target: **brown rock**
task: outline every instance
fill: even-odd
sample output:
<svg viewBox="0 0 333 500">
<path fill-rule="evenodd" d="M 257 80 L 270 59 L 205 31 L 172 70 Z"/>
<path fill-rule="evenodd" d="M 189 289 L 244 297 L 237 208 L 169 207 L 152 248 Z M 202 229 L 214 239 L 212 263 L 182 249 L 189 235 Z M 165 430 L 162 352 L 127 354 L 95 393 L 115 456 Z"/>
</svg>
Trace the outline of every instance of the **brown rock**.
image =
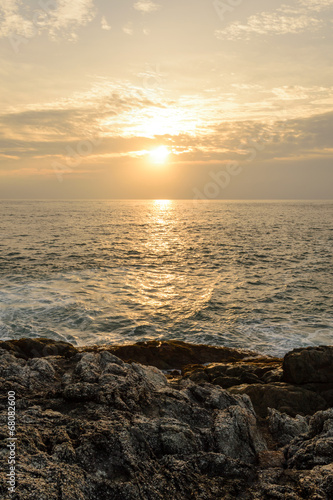
<svg viewBox="0 0 333 500">
<path fill-rule="evenodd" d="M 36 358 L 50 356 L 58 356 L 71 357 L 77 353 L 77 349 L 70 343 L 43 338 L 23 338 L 18 340 L 13 340 L 0 342 L 0 348 L 8 351 L 15 356 L 23 359 Z"/>
<path fill-rule="evenodd" d="M 259 455 L 259 466 L 264 469 L 271 468 L 282 468 L 285 462 L 285 458 L 283 452 L 280 450 L 269 450 L 265 451 L 261 451 L 258 455 Z"/>
<path fill-rule="evenodd" d="M 296 349 L 286 354 L 283 361 L 283 381 L 295 384 L 320 383 L 333 383 L 333 346 L 321 346 L 319 347 L 312 347 Z"/>
<path fill-rule="evenodd" d="M 147 365 L 156 366 L 157 368 L 165 370 L 170 369 L 181 369 L 187 365 L 192 364 L 201 364 L 219 362 L 230 362 L 239 360 L 252 355 L 256 356 L 256 353 L 249 351 L 229 348 L 187 343 L 180 341 L 148 341 L 146 342 L 139 342 L 133 345 L 129 345 L 106 347 L 110 352 L 127 362 L 135 361 Z"/>
<path fill-rule="evenodd" d="M 218 377 L 213 380 L 213 384 L 218 385 L 224 388 L 228 388 L 234 386 L 240 385 L 241 383 L 240 379 L 234 377 L 230 377 L 224 376 L 226 377 L 219 376 L 221 377 Z"/>
<path fill-rule="evenodd" d="M 245 384 L 227 389 L 233 394 L 248 394 L 258 415 L 266 417 L 268 413 L 268 408 L 273 408 L 286 413 L 294 417 L 298 414 L 305 415 L 311 415 L 317 411 L 322 410 L 327 408 L 327 403 L 322 397 L 311 391 L 285 383 L 278 382 L 270 384 Z"/>
</svg>

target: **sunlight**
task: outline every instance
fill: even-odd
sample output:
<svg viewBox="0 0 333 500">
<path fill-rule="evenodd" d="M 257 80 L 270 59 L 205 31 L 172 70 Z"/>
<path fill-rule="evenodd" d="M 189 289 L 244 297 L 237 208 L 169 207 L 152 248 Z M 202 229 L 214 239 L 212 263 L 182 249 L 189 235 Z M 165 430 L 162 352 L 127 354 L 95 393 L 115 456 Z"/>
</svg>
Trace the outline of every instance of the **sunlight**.
<svg viewBox="0 0 333 500">
<path fill-rule="evenodd" d="M 161 146 L 159 147 L 154 149 L 149 153 L 152 161 L 157 164 L 164 164 L 167 159 L 170 153 L 167 147 L 165 146 Z"/>
<path fill-rule="evenodd" d="M 155 111 L 147 110 L 147 115 L 143 117 L 142 122 L 138 124 L 139 131 L 143 136 L 150 137 L 160 136 L 168 134 L 174 135 L 179 133 L 184 127 L 183 118 L 183 113 L 178 109 L 176 113 L 174 109 L 162 109 L 157 112 Z"/>
<path fill-rule="evenodd" d="M 161 209 L 165 209 L 169 207 L 171 204 L 171 200 L 165 199 L 161 199 L 157 200 L 154 200 L 154 205 L 159 208 Z"/>
</svg>

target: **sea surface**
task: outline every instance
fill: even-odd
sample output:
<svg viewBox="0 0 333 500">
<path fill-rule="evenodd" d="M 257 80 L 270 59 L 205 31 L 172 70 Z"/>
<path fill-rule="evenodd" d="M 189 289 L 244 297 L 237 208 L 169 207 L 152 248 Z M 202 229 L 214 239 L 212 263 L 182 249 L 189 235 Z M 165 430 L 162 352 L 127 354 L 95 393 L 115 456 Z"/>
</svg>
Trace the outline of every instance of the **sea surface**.
<svg viewBox="0 0 333 500">
<path fill-rule="evenodd" d="M 0 201 L 0 336 L 1 340 L 44 336 L 59 340 L 66 340 L 76 345 L 129 343 L 152 339 L 179 339 L 189 342 L 245 348 L 280 356 L 295 347 L 333 343 L 333 265 L 332 257 L 333 235 L 333 202 L 321 201 L 246 202 L 214 201 Z"/>
</svg>

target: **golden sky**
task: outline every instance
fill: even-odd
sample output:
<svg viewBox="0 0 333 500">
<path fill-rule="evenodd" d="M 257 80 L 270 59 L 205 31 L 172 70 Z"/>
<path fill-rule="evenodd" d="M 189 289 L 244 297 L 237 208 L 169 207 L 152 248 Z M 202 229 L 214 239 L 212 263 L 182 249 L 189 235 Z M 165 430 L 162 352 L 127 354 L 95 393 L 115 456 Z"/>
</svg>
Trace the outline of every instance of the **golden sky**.
<svg viewBox="0 0 333 500">
<path fill-rule="evenodd" d="M 5 198 L 196 198 L 210 199 L 331 198 L 333 145 L 333 53 L 332 48 L 333 0 L 293 0 L 287 3 L 273 0 L 155 0 L 33 0 L 26 2 L 15 0 L 0 0 L 0 89 L 1 93 L 0 128 L 0 197 Z"/>
</svg>

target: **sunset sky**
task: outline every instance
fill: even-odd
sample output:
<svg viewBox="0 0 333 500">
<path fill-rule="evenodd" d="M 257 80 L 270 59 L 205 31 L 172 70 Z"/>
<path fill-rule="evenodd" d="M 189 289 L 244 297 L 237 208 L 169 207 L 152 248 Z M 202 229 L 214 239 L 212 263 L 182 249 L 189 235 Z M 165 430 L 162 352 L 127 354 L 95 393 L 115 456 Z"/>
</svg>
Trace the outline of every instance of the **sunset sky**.
<svg viewBox="0 0 333 500">
<path fill-rule="evenodd" d="M 0 198 L 183 198 L 224 199 L 331 198 L 333 181 L 333 0 L 292 0 L 287 3 L 276 0 L 138 0 L 0 0 L 0 80 L 1 96 L 0 125 Z"/>
</svg>

